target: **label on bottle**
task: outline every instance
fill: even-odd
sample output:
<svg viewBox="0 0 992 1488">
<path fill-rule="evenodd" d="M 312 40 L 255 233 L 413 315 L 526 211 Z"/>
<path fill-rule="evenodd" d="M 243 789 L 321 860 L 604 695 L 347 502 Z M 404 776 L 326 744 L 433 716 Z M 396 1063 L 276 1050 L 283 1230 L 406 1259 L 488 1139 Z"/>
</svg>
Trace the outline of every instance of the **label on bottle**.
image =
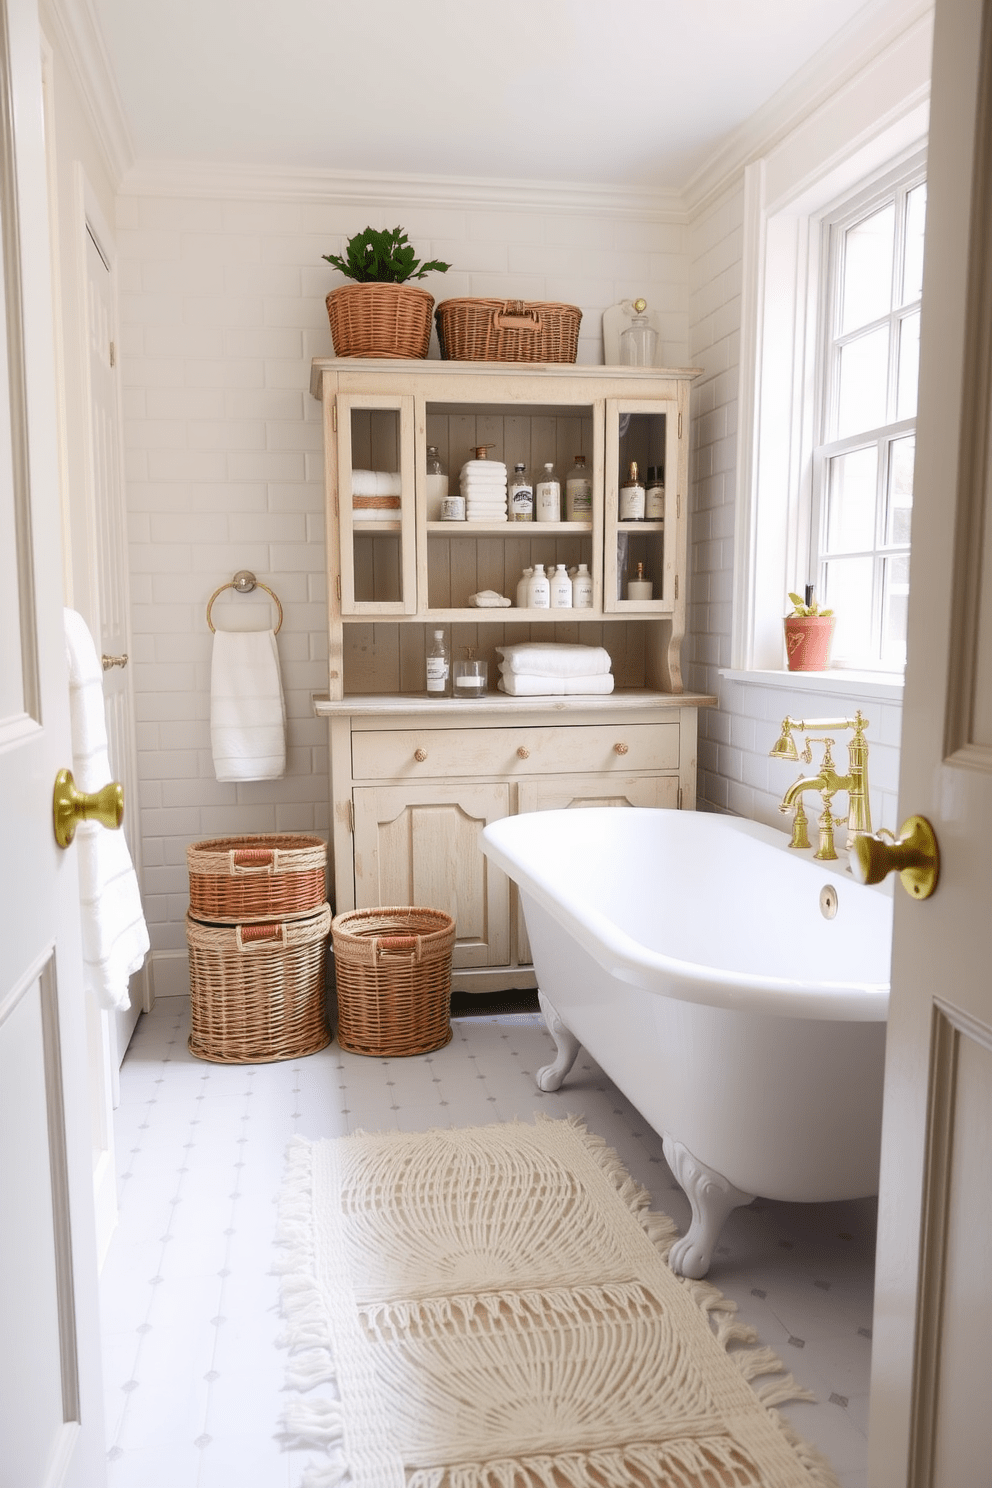
<svg viewBox="0 0 992 1488">
<path fill-rule="evenodd" d="M 577 574 L 572 582 L 573 600 L 573 608 L 592 608 L 593 599 L 591 574 Z"/>
<path fill-rule="evenodd" d="M 537 520 L 547 522 L 556 522 L 561 520 L 561 493 L 559 481 L 538 481 L 536 488 L 536 512 Z"/>
<path fill-rule="evenodd" d="M 568 520 L 573 521 L 580 521 L 591 518 L 592 506 L 592 484 L 590 479 L 577 477 L 566 481 L 566 497 Z"/>
<path fill-rule="evenodd" d="M 465 520 L 466 512 L 465 498 L 461 496 L 446 496 L 441 503 L 441 520 Z"/>
<path fill-rule="evenodd" d="M 650 520 L 663 520 L 665 515 L 665 485 L 656 483 L 648 486 L 645 493 L 645 519 Z"/>
<path fill-rule="evenodd" d="M 444 693 L 448 672 L 448 665 L 445 657 L 430 656 L 426 657 L 426 672 L 427 692 Z"/>
<path fill-rule="evenodd" d="M 550 608 L 572 608 L 572 582 L 566 574 L 560 575 L 556 574 L 550 581 Z"/>
<path fill-rule="evenodd" d="M 527 483 L 511 486 L 510 496 L 511 519 L 516 520 L 533 520 L 534 498 L 533 488 Z"/>
<path fill-rule="evenodd" d="M 637 520 L 643 520 L 645 513 L 645 496 L 644 487 L 639 484 L 621 486 L 619 494 L 619 517 L 620 521 Z"/>
</svg>

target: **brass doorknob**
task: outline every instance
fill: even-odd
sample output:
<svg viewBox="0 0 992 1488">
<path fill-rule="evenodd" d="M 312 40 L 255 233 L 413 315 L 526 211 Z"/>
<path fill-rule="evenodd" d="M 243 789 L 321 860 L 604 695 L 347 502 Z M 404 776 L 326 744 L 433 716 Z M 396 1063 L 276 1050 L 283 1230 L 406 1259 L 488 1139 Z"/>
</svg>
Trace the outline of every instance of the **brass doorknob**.
<svg viewBox="0 0 992 1488">
<path fill-rule="evenodd" d="M 614 752 L 619 756 L 625 756 L 629 751 L 629 746 L 624 742 L 619 742 L 614 745 Z"/>
<path fill-rule="evenodd" d="M 424 762 L 428 757 L 427 750 L 422 747 L 418 747 L 414 752 L 414 757 L 417 762 Z"/>
<path fill-rule="evenodd" d="M 77 825 L 84 820 L 94 820 L 110 830 L 120 829 L 124 812 L 123 786 L 112 781 L 96 793 L 88 794 L 80 792 L 76 789 L 71 770 L 60 770 L 56 777 L 53 799 L 53 818 L 56 841 L 61 848 L 67 848 L 73 840 Z"/>
<path fill-rule="evenodd" d="M 935 834 L 930 823 L 922 816 L 912 816 L 901 826 L 899 839 L 892 839 L 889 833 L 873 835 L 861 834 L 855 837 L 850 862 L 852 875 L 857 882 L 868 884 L 880 883 L 892 870 L 899 872 L 903 886 L 912 897 L 922 899 L 930 896 L 936 887 L 939 875 L 939 851 Z"/>
<path fill-rule="evenodd" d="M 529 758 L 530 754 L 530 750 L 524 745 L 519 745 L 516 752 L 518 757 L 523 760 Z"/>
</svg>

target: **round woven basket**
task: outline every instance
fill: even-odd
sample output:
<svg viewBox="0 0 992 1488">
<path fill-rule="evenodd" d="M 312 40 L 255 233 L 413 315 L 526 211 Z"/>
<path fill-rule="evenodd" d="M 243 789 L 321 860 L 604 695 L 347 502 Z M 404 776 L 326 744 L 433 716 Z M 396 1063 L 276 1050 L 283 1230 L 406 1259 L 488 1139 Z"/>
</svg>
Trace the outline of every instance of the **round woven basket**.
<svg viewBox="0 0 992 1488">
<path fill-rule="evenodd" d="M 313 914 L 325 902 L 327 846 L 322 838 L 307 834 L 258 834 L 200 841 L 187 846 L 191 914 L 201 921 L 233 925 L 286 918 L 294 919 Z"/>
<path fill-rule="evenodd" d="M 331 918 L 330 906 L 325 904 L 320 912 L 306 920 L 238 926 L 205 925 L 187 915 L 191 995 L 191 1032 L 187 1046 L 195 1056 L 214 1062 L 238 1064 L 282 1061 L 316 1052 L 331 1041 L 326 1016 L 326 954 Z"/>
<path fill-rule="evenodd" d="M 455 921 L 443 911 L 414 907 L 383 907 L 344 912 L 333 919 L 332 931 L 338 1006 L 338 1040 L 342 1049 L 365 1055 L 402 1056 L 432 1052 L 451 1041 L 450 1008 L 452 951 L 455 937 Z"/>
<path fill-rule="evenodd" d="M 341 286 L 327 295 L 326 300 L 335 355 L 343 357 L 426 359 L 429 346 L 434 298 L 426 291 L 407 284 L 360 283 Z"/>
</svg>

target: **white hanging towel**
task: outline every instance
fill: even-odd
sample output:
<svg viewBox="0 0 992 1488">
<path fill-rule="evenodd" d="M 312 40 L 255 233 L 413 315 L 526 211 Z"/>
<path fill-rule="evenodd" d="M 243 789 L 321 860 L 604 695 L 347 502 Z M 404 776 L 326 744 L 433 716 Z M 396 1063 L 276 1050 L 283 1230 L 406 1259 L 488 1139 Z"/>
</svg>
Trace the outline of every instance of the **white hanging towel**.
<svg viewBox="0 0 992 1488">
<path fill-rule="evenodd" d="M 84 980 L 105 1009 L 128 1008 L 130 976 L 141 968 L 150 943 L 134 869 L 123 830 L 108 830 L 95 822 L 82 822 L 74 835 L 79 871 Z M 104 706 L 103 673 L 89 629 L 79 613 L 66 608 L 64 619 L 69 688 L 74 780 L 77 789 L 91 794 L 111 781 Z"/>
<path fill-rule="evenodd" d="M 216 779 L 225 782 L 283 778 L 286 765 L 286 717 L 275 634 L 271 631 L 216 631 L 214 635 L 211 676 L 211 739 Z"/>
</svg>

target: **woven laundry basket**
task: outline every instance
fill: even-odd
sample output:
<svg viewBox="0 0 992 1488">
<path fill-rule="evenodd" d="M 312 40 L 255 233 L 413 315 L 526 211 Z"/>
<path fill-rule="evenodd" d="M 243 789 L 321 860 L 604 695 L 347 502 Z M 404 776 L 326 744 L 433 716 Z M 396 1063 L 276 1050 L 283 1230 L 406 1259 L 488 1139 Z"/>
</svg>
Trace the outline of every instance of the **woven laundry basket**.
<svg viewBox="0 0 992 1488">
<path fill-rule="evenodd" d="M 367 1055 L 400 1056 L 428 1053 L 451 1041 L 450 1009 L 452 952 L 456 925 L 451 916 L 436 909 L 413 907 L 382 907 L 345 912 L 333 918 L 332 932 L 338 1007 L 338 1041 L 343 1050 Z"/>
<path fill-rule="evenodd" d="M 578 333 L 582 312 L 578 307 L 558 302 L 536 302 L 506 301 L 482 298 L 456 298 L 441 302 L 435 312 L 441 355 L 446 360 L 559 363 L 575 363 L 577 355 Z"/>
<path fill-rule="evenodd" d="M 328 1045 L 331 1037 L 326 1018 L 326 956 L 331 920 L 330 906 L 325 903 L 317 913 L 305 919 L 231 926 L 204 924 L 187 914 L 192 1018 L 189 1048 L 194 1055 L 213 1062 L 239 1064 L 274 1062 L 310 1054 Z"/>
<path fill-rule="evenodd" d="M 313 914 L 325 902 L 327 847 L 322 838 L 306 834 L 263 834 L 206 840 L 187 846 L 191 914 L 198 920 L 216 924 L 236 925 L 281 919 L 296 919 Z"/>
</svg>

